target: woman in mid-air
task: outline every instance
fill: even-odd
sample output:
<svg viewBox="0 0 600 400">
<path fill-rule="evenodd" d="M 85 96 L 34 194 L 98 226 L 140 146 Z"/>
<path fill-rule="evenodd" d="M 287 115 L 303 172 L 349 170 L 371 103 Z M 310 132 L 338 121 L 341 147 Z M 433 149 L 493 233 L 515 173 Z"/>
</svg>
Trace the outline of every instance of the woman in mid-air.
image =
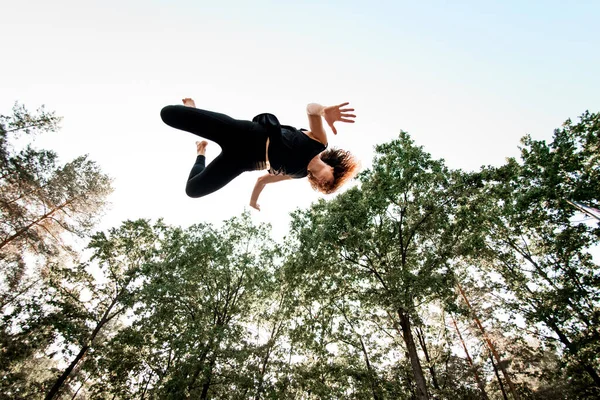
<svg viewBox="0 0 600 400">
<path fill-rule="evenodd" d="M 349 152 L 335 148 L 327 150 L 328 140 L 322 121 L 323 117 L 335 135 L 337 133 L 334 122 L 354 123 L 353 108 L 345 108 L 349 103 L 326 107 L 313 103 L 307 105 L 307 111 L 310 130 L 299 129 L 289 126 L 281 125 L 275 116 L 267 113 L 258 115 L 251 121 L 237 120 L 220 113 L 197 109 L 193 100 L 185 97 L 182 105 L 172 105 L 164 107 L 161 111 L 161 118 L 169 126 L 190 132 L 220 144 L 222 151 L 210 164 L 206 166 L 205 151 L 208 143 L 204 141 L 196 142 L 197 150 L 197 158 L 187 181 L 186 192 L 189 197 L 201 197 L 220 189 L 243 172 L 267 169 L 268 173 L 258 178 L 250 199 L 250 206 L 260 211 L 257 200 L 266 184 L 287 180 L 307 177 L 313 189 L 329 194 L 334 192 L 357 173 L 359 164 Z"/>
</svg>

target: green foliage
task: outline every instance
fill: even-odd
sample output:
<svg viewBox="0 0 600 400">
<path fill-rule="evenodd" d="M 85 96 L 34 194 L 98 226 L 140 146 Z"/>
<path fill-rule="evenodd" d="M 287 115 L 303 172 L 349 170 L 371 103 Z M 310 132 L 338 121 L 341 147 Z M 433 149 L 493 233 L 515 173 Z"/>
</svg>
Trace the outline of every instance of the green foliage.
<svg viewBox="0 0 600 400">
<path fill-rule="evenodd" d="M 361 341 L 379 335 L 375 342 L 382 342 L 381 321 L 393 328 L 385 335 L 395 339 L 396 351 L 404 351 L 396 335 L 404 342 L 412 367 L 413 378 L 417 385 L 417 397 L 426 398 L 425 380 L 413 336 L 412 323 L 424 324 L 419 315 L 424 309 L 422 305 L 453 298 L 454 276 L 451 263 L 463 250 L 470 237 L 469 224 L 468 200 L 472 190 L 480 186 L 477 177 L 448 170 L 441 161 L 432 159 L 403 132 L 396 141 L 376 147 L 377 153 L 372 169 L 361 174 L 361 187 L 349 190 L 328 202 L 320 202 L 310 209 L 295 213 L 292 228 L 298 239 L 298 250 L 295 256 L 295 271 L 307 285 L 306 289 L 312 299 L 319 299 L 321 308 L 331 302 L 338 303 L 330 318 L 334 321 L 342 319 L 337 327 L 338 333 L 326 332 L 336 340 L 349 343 L 347 328 L 353 325 L 341 310 L 348 304 L 357 304 L 354 334 Z M 381 397 L 381 389 L 376 367 L 368 365 L 372 395 Z M 353 348 L 361 348 L 365 364 L 371 364 L 367 350 L 354 339 Z M 385 361 L 380 354 L 375 354 L 374 363 Z M 431 367 L 432 378 L 436 372 Z"/>
<path fill-rule="evenodd" d="M 26 257 L 37 259 L 39 264 L 46 263 L 72 252 L 64 234 L 87 235 L 98 220 L 107 195 L 111 192 L 110 179 L 102 173 L 97 165 L 83 156 L 63 165 L 57 165 L 57 155 L 51 151 L 34 149 L 29 145 L 17 152 L 9 138 L 18 134 L 33 135 L 57 131 L 60 119 L 52 113 L 47 113 L 41 108 L 37 114 L 31 114 L 22 106 L 15 105 L 12 116 L 0 116 L 0 219 L 0 258 L 2 278 L 0 297 L 3 309 L 18 286 L 28 286 L 23 280 L 27 272 Z"/>
<path fill-rule="evenodd" d="M 0 310 L 2 317 L 0 325 L 0 352 L 5 355 L 0 363 L 0 389 L 11 398 L 26 397 L 43 392 L 47 380 L 52 377 L 44 371 L 55 366 L 51 354 L 45 354 L 63 332 L 69 337 L 68 330 L 61 332 L 62 327 L 74 324 L 70 318 L 78 319 L 83 311 L 74 304 L 56 305 L 50 277 L 78 257 L 69 244 L 73 237 L 87 235 L 99 217 L 107 195 L 111 192 L 110 181 L 93 162 L 84 157 L 79 157 L 63 165 L 58 164 L 57 154 L 51 151 L 34 149 L 29 143 L 33 136 L 57 131 L 60 118 L 42 108 L 31 114 L 24 106 L 16 104 L 11 116 L 0 115 Z"/>
<path fill-rule="evenodd" d="M 274 258 L 276 254 L 274 244 L 269 241 L 266 227 L 252 225 L 247 214 L 239 218 L 233 218 L 218 230 L 209 225 L 199 224 L 186 229 L 174 228 L 161 228 L 160 234 L 151 230 L 159 238 L 152 256 L 138 266 L 140 274 L 131 298 L 132 314 L 128 325 L 97 350 L 98 362 L 86 366 L 97 381 L 88 390 L 91 394 L 109 391 L 115 395 L 142 393 L 153 398 L 183 398 L 189 396 L 203 398 L 210 396 L 234 398 L 241 393 L 253 392 L 261 356 L 266 345 L 253 342 L 248 326 L 256 312 L 267 307 Z M 109 241 L 101 247 L 104 255 L 115 254 L 114 241 Z M 139 251 L 138 244 L 129 245 L 127 254 L 138 252 L 148 258 L 148 250 Z M 131 264 L 127 259 L 123 265 Z"/>
<path fill-rule="evenodd" d="M 2 282 L 0 345 L 1 398 L 184 399 L 504 399 L 597 398 L 600 286 L 597 264 L 590 253 L 600 234 L 597 223 L 580 223 L 581 216 L 567 199 L 599 208 L 599 114 L 585 113 L 577 124 L 568 120 L 549 143 L 523 138 L 521 158 L 474 173 L 452 170 L 432 157 L 403 131 L 396 140 L 377 146 L 373 167 L 359 174 L 359 185 L 327 201 L 323 200 L 293 213 L 290 233 L 283 244 L 273 243 L 267 226 L 254 224 L 247 213 L 224 222 L 219 228 L 203 223 L 184 228 L 143 220 L 123 222 L 118 228 L 89 235 L 109 186 L 97 167 L 82 157 L 58 167 L 55 154 L 27 148 L 16 152 L 6 139 L 12 134 L 56 130 L 57 118 L 42 111 L 35 117 L 19 106 L 12 117 L 1 117 L 3 175 L 0 196 L 3 215 Z M 86 262 L 66 258 L 65 232 L 89 238 Z M 59 205 L 68 203 L 44 222 L 30 223 Z M 40 272 L 36 281 L 29 278 L 28 269 Z M 29 266 L 30 254 L 41 268 Z M 499 357 L 491 358 L 491 347 Z"/>
<path fill-rule="evenodd" d="M 490 212 L 490 218 L 486 225 L 490 232 L 486 247 L 490 250 L 488 267 L 501 275 L 503 289 L 515 296 L 502 304 L 510 311 L 522 315 L 531 326 L 541 326 L 561 344 L 565 352 L 565 360 L 571 370 L 580 368 L 584 386 L 592 384 L 600 388 L 599 365 L 597 355 L 600 351 L 600 314 L 598 310 L 600 299 L 600 270 L 589 252 L 600 236 L 600 228 L 595 224 L 576 223 L 578 212 L 568 201 L 577 201 L 596 207 L 600 205 L 600 158 L 598 154 L 600 139 L 600 114 L 591 114 L 586 112 L 577 125 L 568 120 L 561 129 L 555 130 L 552 143 L 524 138 L 520 163 L 512 159 L 503 167 L 486 171 L 489 175 L 489 192 L 494 194 L 486 199 Z"/>
</svg>

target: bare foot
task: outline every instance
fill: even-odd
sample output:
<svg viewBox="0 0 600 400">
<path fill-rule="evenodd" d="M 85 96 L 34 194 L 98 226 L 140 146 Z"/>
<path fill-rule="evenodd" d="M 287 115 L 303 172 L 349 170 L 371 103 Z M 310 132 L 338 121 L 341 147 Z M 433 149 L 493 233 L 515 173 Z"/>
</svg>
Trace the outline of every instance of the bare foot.
<svg viewBox="0 0 600 400">
<path fill-rule="evenodd" d="M 196 144 L 197 150 L 197 154 L 200 155 L 205 155 L 205 151 L 208 144 L 208 142 L 206 141 L 197 141 Z"/>
<path fill-rule="evenodd" d="M 196 106 L 194 100 L 190 98 L 183 98 L 182 101 L 184 105 L 192 108 L 196 108 Z"/>
</svg>

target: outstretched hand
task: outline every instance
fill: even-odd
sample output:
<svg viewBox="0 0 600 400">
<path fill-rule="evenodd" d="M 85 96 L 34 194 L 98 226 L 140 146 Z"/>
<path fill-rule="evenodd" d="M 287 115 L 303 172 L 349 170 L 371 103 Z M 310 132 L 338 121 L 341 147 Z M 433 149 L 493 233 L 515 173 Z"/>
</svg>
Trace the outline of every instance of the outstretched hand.
<svg viewBox="0 0 600 400">
<path fill-rule="evenodd" d="M 352 108 L 341 108 L 347 106 L 350 102 L 346 102 L 338 105 L 325 107 L 323 110 L 323 116 L 325 120 L 335 135 L 337 131 L 334 125 L 334 123 L 339 121 L 347 123 L 355 123 L 354 119 L 357 116 L 349 113 L 355 110 Z"/>
</svg>

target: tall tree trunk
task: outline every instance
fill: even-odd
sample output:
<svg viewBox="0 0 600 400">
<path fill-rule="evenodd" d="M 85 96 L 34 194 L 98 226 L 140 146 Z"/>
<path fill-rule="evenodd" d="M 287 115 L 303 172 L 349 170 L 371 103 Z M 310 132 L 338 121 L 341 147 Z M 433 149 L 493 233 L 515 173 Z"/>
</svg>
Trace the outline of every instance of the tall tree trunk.
<svg viewBox="0 0 600 400">
<path fill-rule="evenodd" d="M 490 355 L 489 355 L 495 375 L 499 383 L 499 384 L 504 400 L 508 400 L 508 397 L 503 384 L 496 365 L 494 362 L 494 359 L 490 351 Z"/>
<path fill-rule="evenodd" d="M 261 367 L 259 380 L 255 397 L 255 400 L 259 400 L 262 393 L 264 389 L 264 376 L 266 372 L 266 369 L 271 352 L 271 346 L 269 346 L 266 353 L 265 357 L 263 358 Z"/>
<path fill-rule="evenodd" d="M 192 375 L 192 377 L 189 382 L 187 388 L 188 391 L 191 392 L 200 374 L 204 368 L 204 363 L 208 354 L 212 347 L 212 340 L 211 338 L 202 351 L 199 358 L 196 369 Z"/>
<path fill-rule="evenodd" d="M 422 400 L 429 400 L 429 394 L 428 394 L 426 381 L 423 372 L 418 355 L 412 332 L 410 320 L 408 315 L 402 308 L 397 311 L 399 318 L 404 340 L 406 345 L 410 360 L 416 385 L 416 391 L 417 399 Z"/>
<path fill-rule="evenodd" d="M 430 372 L 432 377 L 432 382 L 435 389 L 440 390 L 439 383 L 438 385 L 435 369 L 431 362 L 427 348 L 423 331 L 418 327 L 415 329 L 420 344 L 423 350 L 428 366 Z"/>
<path fill-rule="evenodd" d="M 374 400 L 379 400 L 381 399 L 376 382 L 376 375 L 374 371 L 370 362 L 366 348 L 362 339 L 363 338 L 359 336 L 360 343 L 367 368 L 369 377 L 369 380 Z"/>
<path fill-rule="evenodd" d="M 481 323 L 467 298 L 465 293 L 461 285 L 457 283 L 458 288 L 474 319 L 483 336 L 486 343 L 487 343 L 488 347 L 496 359 L 498 366 L 501 370 L 505 379 L 509 386 L 512 395 L 515 400 L 520 400 L 520 398 L 513 383 L 500 358 L 493 343 L 489 338 L 486 331 Z"/>
<path fill-rule="evenodd" d="M 208 391 L 210 387 L 212 379 L 212 374 L 214 366 L 216 362 L 216 352 L 211 359 L 209 364 L 208 369 L 206 372 L 204 381 L 200 398 L 202 400 L 206 400 L 208 395 Z"/>
<path fill-rule="evenodd" d="M 62 386 L 78 363 L 85 355 L 101 329 L 110 319 L 109 316 L 112 309 L 117 302 L 118 296 L 115 297 L 96 326 L 90 337 L 82 347 L 75 358 L 57 380 L 46 396 L 44 400 L 52 400 L 59 392 Z"/>
<path fill-rule="evenodd" d="M 472 359 L 469 354 L 468 349 L 465 343 L 458 327 L 456 321 L 452 315 L 452 320 L 455 328 L 464 350 L 466 354 L 467 359 L 470 365 L 475 378 L 477 384 L 482 394 L 482 399 L 489 400 L 485 389 L 485 385 L 479 376 L 479 375 Z"/>
<path fill-rule="evenodd" d="M 146 381 L 144 388 L 140 397 L 140 400 L 144 400 L 145 396 L 146 393 L 151 379 L 151 377 L 149 376 Z"/>
</svg>

